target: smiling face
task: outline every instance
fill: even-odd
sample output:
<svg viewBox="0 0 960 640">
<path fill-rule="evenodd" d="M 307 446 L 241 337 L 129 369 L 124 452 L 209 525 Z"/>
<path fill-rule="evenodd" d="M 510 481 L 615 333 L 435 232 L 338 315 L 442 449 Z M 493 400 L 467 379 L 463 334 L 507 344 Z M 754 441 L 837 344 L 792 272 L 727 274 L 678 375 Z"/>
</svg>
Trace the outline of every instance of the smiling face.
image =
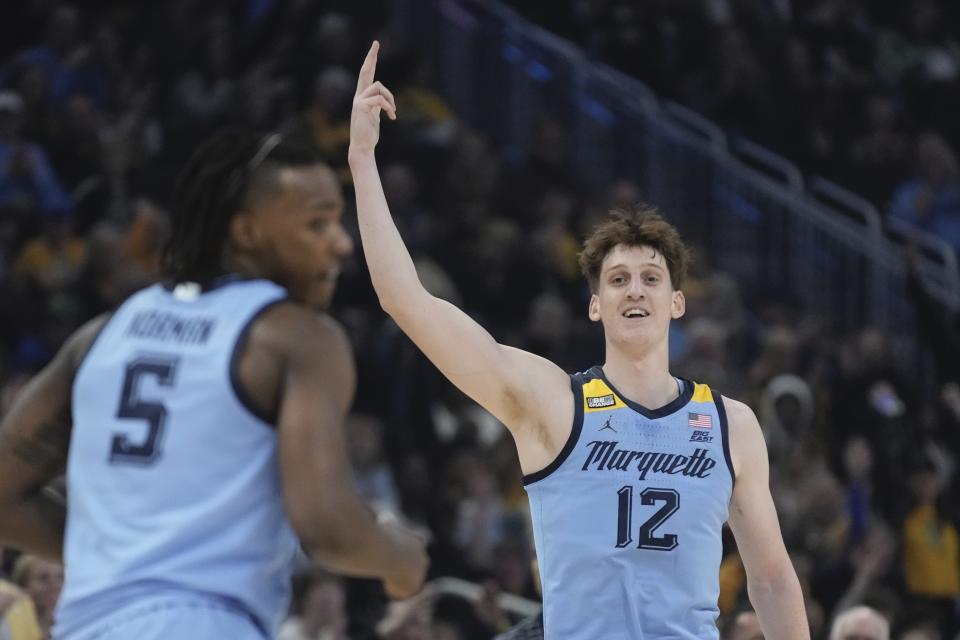
<svg viewBox="0 0 960 640">
<path fill-rule="evenodd" d="M 353 241 L 343 227 L 341 218 L 344 204 L 340 186 L 331 170 L 324 165 L 279 168 L 273 178 L 274 184 L 245 211 L 236 216 L 231 226 L 233 242 L 256 263 L 259 274 L 287 288 L 291 298 L 312 308 L 323 309 L 328 305 L 333 295 L 342 260 L 352 253 Z"/>
<path fill-rule="evenodd" d="M 674 290 L 665 258 L 661 253 L 648 246 L 628 246 L 619 243 L 603 259 L 595 293 L 590 297 L 589 314 L 590 320 L 602 322 L 608 343 L 632 351 L 647 351 L 667 341 L 670 320 L 682 317 L 685 311 L 685 301 L 682 292 Z"/>
</svg>

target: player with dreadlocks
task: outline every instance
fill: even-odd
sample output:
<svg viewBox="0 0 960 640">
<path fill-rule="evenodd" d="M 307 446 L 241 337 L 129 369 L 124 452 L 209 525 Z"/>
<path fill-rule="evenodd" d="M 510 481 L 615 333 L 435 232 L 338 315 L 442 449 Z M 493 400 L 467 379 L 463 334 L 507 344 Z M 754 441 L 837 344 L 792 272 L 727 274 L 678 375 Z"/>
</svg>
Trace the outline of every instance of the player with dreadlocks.
<svg viewBox="0 0 960 640">
<path fill-rule="evenodd" d="M 354 394 L 355 374 L 350 348 L 341 327 L 322 311 L 332 296 L 341 260 L 352 251 L 352 241 L 341 226 L 342 196 L 333 172 L 308 151 L 275 134 L 264 137 L 239 131 L 219 134 L 196 150 L 178 181 L 164 281 L 136 293 L 110 315 L 89 322 L 68 339 L 53 361 L 33 379 L 0 425 L 0 544 L 65 562 L 66 577 L 55 629 L 58 638 L 273 638 L 287 609 L 292 561 L 300 542 L 320 563 L 337 572 L 382 578 L 390 596 L 405 597 L 420 589 L 427 563 L 421 540 L 394 525 L 380 525 L 352 489 L 341 425 Z M 45 487 L 66 468 L 67 505 Z"/>
</svg>

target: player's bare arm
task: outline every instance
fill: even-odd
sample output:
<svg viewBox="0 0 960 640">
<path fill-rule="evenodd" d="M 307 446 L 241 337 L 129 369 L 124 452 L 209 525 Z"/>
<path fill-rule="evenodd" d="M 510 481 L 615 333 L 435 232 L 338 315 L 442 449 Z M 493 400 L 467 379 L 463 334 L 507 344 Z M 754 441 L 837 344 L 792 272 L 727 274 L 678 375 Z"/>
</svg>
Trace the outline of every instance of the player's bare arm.
<svg viewBox="0 0 960 640">
<path fill-rule="evenodd" d="M 106 320 L 105 316 L 89 322 L 71 336 L 52 361 L 23 390 L 0 426 L 0 546 L 6 545 L 53 560 L 61 561 L 66 510 L 62 494 L 48 488 L 48 483 L 65 470 L 71 432 L 71 398 L 73 378 L 79 364 Z"/>
<path fill-rule="evenodd" d="M 351 349 L 342 328 L 332 319 L 293 304 L 283 304 L 265 313 L 254 325 L 240 363 L 240 379 L 260 406 L 278 408 L 279 452 L 285 506 L 293 528 L 314 559 L 338 573 L 381 578 L 391 596 L 406 597 L 420 589 L 428 563 L 420 540 L 402 529 L 378 525 L 374 515 L 353 490 L 343 430 L 344 419 L 352 403 L 355 387 L 355 373 Z"/>
<path fill-rule="evenodd" d="M 489 333 L 458 308 L 429 294 L 419 280 L 413 262 L 391 217 L 376 165 L 374 150 L 379 138 L 380 112 L 385 112 L 392 120 L 397 117 L 394 98 L 387 88 L 374 79 L 379 44 L 374 42 L 360 71 L 351 122 L 351 141 L 349 159 L 355 185 L 359 223 L 364 253 L 381 306 L 450 381 L 494 415 L 510 429 L 516 441 L 521 464 L 525 472 L 538 470 L 552 461 L 565 442 L 573 416 L 573 403 L 568 376 L 553 363 L 532 354 L 498 344 Z"/>
<path fill-rule="evenodd" d="M 729 512 L 729 524 L 734 534 L 747 575 L 749 596 L 759 618 L 765 637 L 804 640 L 810 638 L 800 585 L 784 544 L 775 508 L 769 488 L 769 465 L 766 447 L 760 426 L 753 411 L 746 404 L 724 397 L 728 417 L 732 460 L 736 473 L 736 481 Z"/>
</svg>

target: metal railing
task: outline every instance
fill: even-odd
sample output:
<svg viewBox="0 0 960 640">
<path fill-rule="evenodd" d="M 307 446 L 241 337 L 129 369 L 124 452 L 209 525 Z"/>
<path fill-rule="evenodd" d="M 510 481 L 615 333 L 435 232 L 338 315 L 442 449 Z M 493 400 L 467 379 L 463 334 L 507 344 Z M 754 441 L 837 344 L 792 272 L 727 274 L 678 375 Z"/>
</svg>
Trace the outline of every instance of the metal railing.
<svg viewBox="0 0 960 640">
<path fill-rule="evenodd" d="M 713 122 L 679 104 L 659 100 L 643 83 L 589 59 L 578 48 L 528 22 L 507 7 L 490 0 L 395 0 L 396 27 L 420 46 L 436 67 L 441 92 L 464 119 L 485 132 L 498 146 L 522 158 L 534 123 L 543 113 L 565 121 L 571 133 L 569 170 L 584 190 L 592 191 L 623 177 L 635 181 L 648 201 L 658 206 L 691 239 L 704 245 L 719 267 L 732 273 L 750 291 L 779 293 L 798 301 L 808 310 L 823 310 L 823 316 L 838 331 L 852 331 L 867 325 L 879 326 L 896 336 L 912 336 L 913 312 L 905 290 L 904 245 L 916 242 L 920 270 L 933 293 L 953 308 L 960 308 L 960 282 L 954 250 L 942 240 L 884 220 L 869 202 L 822 178 L 805 179 L 793 163 L 748 140 L 730 138 Z"/>
<path fill-rule="evenodd" d="M 437 595 L 449 595 L 459 597 L 473 603 L 478 602 L 483 595 L 483 587 L 479 584 L 455 577 L 439 577 L 428 583 L 427 588 Z M 515 617 L 527 617 L 535 615 L 541 611 L 542 607 L 541 603 L 508 593 L 499 593 L 496 597 L 496 602 L 499 608 Z"/>
</svg>

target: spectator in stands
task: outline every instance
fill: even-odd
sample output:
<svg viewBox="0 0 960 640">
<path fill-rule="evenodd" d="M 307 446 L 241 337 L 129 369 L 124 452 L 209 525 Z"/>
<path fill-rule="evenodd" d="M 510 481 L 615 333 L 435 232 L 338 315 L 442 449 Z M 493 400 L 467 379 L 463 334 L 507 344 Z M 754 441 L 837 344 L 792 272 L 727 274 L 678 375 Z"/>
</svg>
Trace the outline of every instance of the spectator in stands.
<svg viewBox="0 0 960 640">
<path fill-rule="evenodd" d="M 907 251 L 906 261 L 907 271 L 907 292 L 913 303 L 918 325 L 918 334 L 934 359 L 938 381 L 942 384 L 949 382 L 960 382 L 960 315 L 930 293 L 924 285 L 922 276 L 919 271 L 919 257 L 916 245 L 910 244 Z"/>
<path fill-rule="evenodd" d="M 756 613 L 751 609 L 736 611 L 726 616 L 721 626 L 721 632 L 720 636 L 721 640 L 765 640 Z"/>
<path fill-rule="evenodd" d="M 354 413 L 350 416 L 345 425 L 348 441 L 348 450 L 353 469 L 354 483 L 359 495 L 378 512 L 383 511 L 396 514 L 399 510 L 398 494 L 392 470 L 386 462 L 382 445 L 383 424 L 374 416 Z"/>
<path fill-rule="evenodd" d="M 763 428 L 768 450 L 774 467 L 771 472 L 775 477 L 788 471 L 784 463 L 797 447 L 809 447 L 812 435 L 810 431 L 815 408 L 812 394 L 809 385 L 801 378 L 788 372 L 774 377 L 765 385 L 760 404 Z"/>
<path fill-rule="evenodd" d="M 394 163 L 384 168 L 383 183 L 386 196 L 395 207 L 398 224 L 406 237 L 411 237 L 411 250 L 419 254 L 438 244 L 438 238 L 442 237 L 445 228 L 449 226 L 450 222 L 437 216 L 427 208 L 420 198 L 421 187 L 417 176 L 410 165 L 402 163 Z"/>
<path fill-rule="evenodd" d="M 423 145 L 427 148 L 448 146 L 458 124 L 456 116 L 444 98 L 435 89 L 432 82 L 432 67 L 423 57 L 417 57 L 412 60 L 403 60 L 405 67 L 401 73 L 409 73 L 407 81 L 400 86 L 396 94 L 397 107 L 406 115 L 400 126 L 411 138 L 417 144 Z"/>
<path fill-rule="evenodd" d="M 314 85 L 311 103 L 301 115 L 287 125 L 286 129 L 291 135 L 309 140 L 328 164 L 335 170 L 339 179 L 345 184 L 350 184 L 350 175 L 346 163 L 346 151 L 349 144 L 349 117 L 354 85 L 352 74 L 342 67 L 331 66 L 324 69 L 317 75 Z"/>
<path fill-rule="evenodd" d="M 530 616 L 500 635 L 496 636 L 495 640 L 544 640 L 543 615 L 542 611 L 534 615 Z M 528 536 L 528 544 L 531 551 L 530 565 L 533 584 L 537 594 L 542 596 L 542 588 L 538 562 L 532 542 L 532 536 Z"/>
<path fill-rule="evenodd" d="M 48 295 L 64 291 L 75 282 L 85 262 L 87 254 L 86 239 L 76 236 L 71 229 L 71 219 L 61 211 L 47 215 L 43 220 L 42 234 L 32 239 L 24 245 L 14 264 L 14 274 L 18 282 L 24 287 L 37 287 Z"/>
<path fill-rule="evenodd" d="M 456 530 L 456 542 L 464 550 L 469 561 L 477 568 L 488 569 L 493 567 L 495 549 L 504 538 L 503 519 L 504 513 L 502 499 L 499 494 L 496 476 L 487 461 L 479 456 L 467 455 L 462 458 L 458 469 L 463 495 L 458 507 Z"/>
<path fill-rule="evenodd" d="M 205 28 L 206 33 L 201 50 L 194 60 L 196 65 L 183 71 L 176 80 L 173 90 L 174 122 L 179 142 L 186 145 L 199 134 L 227 121 L 236 96 L 236 76 L 233 67 L 236 61 L 233 55 L 233 33 L 224 15 L 216 15 L 206 19 Z"/>
<path fill-rule="evenodd" d="M 919 622 L 907 626 L 898 636 L 898 640 L 944 640 L 935 626 L 927 623 Z"/>
<path fill-rule="evenodd" d="M 831 467 L 839 472 L 842 467 L 841 457 L 847 441 L 852 435 L 861 434 L 871 442 L 875 467 L 888 471 L 874 477 L 876 495 L 887 496 L 880 506 L 883 515 L 893 521 L 902 515 L 897 509 L 897 504 L 908 499 L 902 478 L 905 451 L 911 451 L 918 443 L 911 436 L 911 423 L 913 416 L 907 410 L 918 400 L 914 381 L 901 373 L 901 362 L 894 357 L 891 337 L 874 326 L 861 330 L 842 347 L 841 370 L 834 376 L 832 395 L 837 401 L 831 402 L 829 417 L 831 428 L 828 433 L 829 443 L 826 449 Z"/>
<path fill-rule="evenodd" d="M 842 563 L 833 568 L 832 574 L 823 576 L 827 579 L 832 579 L 838 587 L 846 589 L 839 597 L 833 607 L 834 612 L 841 611 L 863 603 L 872 603 L 886 613 L 892 614 L 899 603 L 884 603 L 886 585 L 892 582 L 891 573 L 894 568 L 895 548 L 895 540 L 893 531 L 877 519 L 865 536 L 854 544 Z"/>
<path fill-rule="evenodd" d="M 942 135 L 927 132 L 917 139 L 914 177 L 898 186 L 893 195 L 890 211 L 891 215 L 947 240 L 956 248 L 960 249 L 960 166 L 956 155 Z"/>
<path fill-rule="evenodd" d="M 531 212 L 535 211 L 535 205 L 548 190 L 557 188 L 566 189 L 575 183 L 575 178 L 570 173 L 570 133 L 561 119 L 548 114 L 541 114 L 534 121 L 531 127 L 529 144 L 525 158 L 509 176 L 507 190 L 510 195 L 509 206 L 512 220 L 517 220 L 527 227 L 532 226 Z"/>
<path fill-rule="evenodd" d="M 389 603 L 385 616 L 376 626 L 377 636 L 383 640 L 433 640 L 435 595 L 428 586 L 415 596 L 404 601 L 394 601 Z"/>
<path fill-rule="evenodd" d="M 749 376 L 751 384 L 760 387 L 764 386 L 777 376 L 783 374 L 797 373 L 797 356 L 799 349 L 799 339 L 795 331 L 791 327 L 780 325 L 774 325 L 765 327 L 762 336 L 761 352 L 750 367 Z"/>
<path fill-rule="evenodd" d="M 79 32 L 81 14 L 75 6 L 64 3 L 56 6 L 51 13 L 46 29 L 44 42 L 21 51 L 13 57 L 12 65 L 16 68 L 21 69 L 29 65 L 35 65 L 43 71 L 54 95 L 61 95 L 69 85 L 69 71 L 75 64 L 80 51 Z M 12 70 L 6 69 L 6 74 L 10 74 Z"/>
<path fill-rule="evenodd" d="M 871 524 L 871 518 L 873 511 L 872 501 L 874 492 L 872 483 L 873 463 L 873 454 L 872 447 L 868 439 L 862 436 L 853 436 L 846 443 L 843 453 L 843 467 L 846 484 L 846 496 L 847 508 L 851 522 L 851 541 L 855 542 L 861 539 L 866 533 Z"/>
<path fill-rule="evenodd" d="M 957 528 L 946 516 L 944 476 L 929 459 L 922 459 L 909 478 L 914 497 L 913 506 L 903 523 L 903 567 L 909 598 L 908 611 L 924 619 L 936 622 L 945 638 L 952 638 L 960 629 L 960 624 L 955 604 L 960 595 L 960 536 Z"/>
<path fill-rule="evenodd" d="M 708 317 L 694 317 L 685 323 L 684 331 L 687 342 L 685 355 L 677 361 L 677 369 L 685 377 L 692 380 L 702 381 L 714 388 L 726 388 L 734 378 L 728 364 L 726 344 L 726 333 L 723 326 Z M 768 437 L 767 441 L 769 449 L 770 441 Z"/>
<path fill-rule="evenodd" d="M 902 122 L 902 110 L 895 97 L 886 93 L 877 93 L 867 98 L 866 113 L 867 130 L 852 142 L 849 148 L 850 160 L 854 167 L 848 174 L 849 186 L 874 202 L 882 202 L 888 198 L 890 185 L 895 184 L 908 174 L 911 141 L 904 129 Z"/>
<path fill-rule="evenodd" d="M 70 213 L 71 205 L 63 188 L 53 171 L 43 147 L 23 139 L 20 134 L 25 104 L 19 95 L 11 91 L 0 91 L 0 211 L 5 215 L 13 215 L 27 224 L 36 216 Z"/>
<path fill-rule="evenodd" d="M 876 610 L 863 606 L 859 606 L 844 611 L 837 616 L 831 628 L 829 640 L 889 640 L 890 636 L 889 622 Z"/>
<path fill-rule="evenodd" d="M 343 579 L 315 567 L 294 577 L 294 591 L 291 617 L 285 620 L 277 640 L 348 640 L 348 620 L 346 608 L 346 595 Z"/>
<path fill-rule="evenodd" d="M 42 640 L 46 638 L 39 625 L 31 598 L 12 583 L 0 578 L 0 637 L 4 640 Z"/>
<path fill-rule="evenodd" d="M 105 115 L 91 96 L 81 93 L 74 93 L 65 100 L 60 116 L 54 123 L 48 147 L 50 158 L 65 186 L 72 191 L 86 180 L 94 177 L 102 172 L 100 133 Z"/>
<path fill-rule="evenodd" d="M 12 576 L 15 583 L 31 598 L 44 638 L 49 638 L 54 618 L 54 613 L 63 583 L 64 574 L 62 565 L 29 555 L 21 555 L 15 563 Z"/>
</svg>

